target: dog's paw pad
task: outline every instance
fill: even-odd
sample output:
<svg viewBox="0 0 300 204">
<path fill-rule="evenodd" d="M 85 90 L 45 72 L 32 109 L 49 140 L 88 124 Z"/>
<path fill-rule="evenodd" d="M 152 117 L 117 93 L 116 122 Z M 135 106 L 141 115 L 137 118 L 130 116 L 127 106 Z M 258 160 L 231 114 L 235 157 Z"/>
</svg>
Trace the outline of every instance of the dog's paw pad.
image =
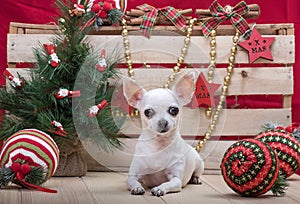
<svg viewBox="0 0 300 204">
<path fill-rule="evenodd" d="M 140 187 L 135 188 L 131 189 L 131 194 L 134 195 L 143 195 L 145 193 L 145 189 Z"/>
<path fill-rule="evenodd" d="M 153 188 L 151 191 L 152 195 L 159 197 L 164 195 L 166 193 L 162 190 L 157 188 Z"/>
<path fill-rule="evenodd" d="M 191 184 L 196 184 L 201 185 L 202 183 L 201 179 L 199 177 L 193 176 L 192 176 L 189 182 Z"/>
</svg>

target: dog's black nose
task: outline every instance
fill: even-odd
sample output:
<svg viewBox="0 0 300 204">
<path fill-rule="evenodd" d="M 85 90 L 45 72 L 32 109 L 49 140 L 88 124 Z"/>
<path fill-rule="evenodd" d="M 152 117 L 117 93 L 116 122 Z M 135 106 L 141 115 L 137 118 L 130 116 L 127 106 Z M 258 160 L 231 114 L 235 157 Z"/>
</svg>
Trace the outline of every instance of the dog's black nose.
<svg viewBox="0 0 300 204">
<path fill-rule="evenodd" d="M 167 131 L 168 121 L 163 119 L 162 119 L 158 121 L 158 126 L 161 130 L 161 132 L 166 132 Z"/>
</svg>

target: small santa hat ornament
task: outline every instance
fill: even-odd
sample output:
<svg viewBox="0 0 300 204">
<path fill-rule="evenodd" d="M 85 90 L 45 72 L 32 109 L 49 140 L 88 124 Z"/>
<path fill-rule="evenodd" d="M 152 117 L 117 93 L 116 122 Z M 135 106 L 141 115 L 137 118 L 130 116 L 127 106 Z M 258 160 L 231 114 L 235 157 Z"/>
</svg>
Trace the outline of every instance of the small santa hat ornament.
<svg viewBox="0 0 300 204">
<path fill-rule="evenodd" d="M 58 147 L 52 138 L 47 134 L 39 130 L 33 129 L 24 129 L 15 133 L 5 141 L 0 156 L 0 187 L 8 186 L 10 183 L 14 183 L 20 186 L 33 190 L 51 193 L 56 193 L 57 191 L 39 186 L 46 182 L 54 174 L 58 164 L 59 156 L 59 151 Z"/>
<path fill-rule="evenodd" d="M 221 165 L 221 169 L 223 177 L 225 181 L 232 190 L 239 194 L 243 196 L 257 196 L 265 193 L 270 190 L 276 195 L 283 196 L 285 193 L 287 187 L 287 183 L 284 180 L 279 173 L 279 161 L 277 156 L 270 146 L 258 140 L 252 139 L 246 139 L 237 142 L 233 144 L 228 148 L 223 157 Z"/>
</svg>

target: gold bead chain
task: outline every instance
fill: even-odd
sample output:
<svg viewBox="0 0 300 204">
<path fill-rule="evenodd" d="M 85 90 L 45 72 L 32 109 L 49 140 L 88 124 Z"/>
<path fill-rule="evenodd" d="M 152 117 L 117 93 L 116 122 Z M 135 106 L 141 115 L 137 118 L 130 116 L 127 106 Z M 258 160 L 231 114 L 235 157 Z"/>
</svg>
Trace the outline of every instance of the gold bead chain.
<svg viewBox="0 0 300 204">
<path fill-rule="evenodd" d="M 165 88 L 169 88 L 170 85 L 174 82 L 176 75 L 180 72 L 180 68 L 185 59 L 190 43 L 193 30 L 193 27 L 196 21 L 196 19 L 191 19 L 188 26 L 185 39 L 184 40 L 184 44 L 181 50 L 181 54 L 180 55 L 177 59 L 177 63 L 176 64 L 173 68 L 173 73 L 169 76 L 167 82 L 162 86 Z M 132 65 L 131 55 L 128 36 L 127 24 L 125 19 L 122 19 L 122 31 L 123 41 L 125 52 L 125 56 L 126 64 L 128 68 L 128 74 L 133 80 L 134 78 L 134 71 Z"/>
<path fill-rule="evenodd" d="M 208 78 L 207 76 L 208 83 L 212 83 L 213 81 L 214 73 L 216 66 L 216 35 L 216 31 L 214 30 L 212 30 L 210 34 L 210 63 L 208 67 L 208 73 L 207 71 Z M 206 111 L 205 110 L 206 116 L 210 117 L 212 114 L 212 107 L 208 107 Z"/>
<path fill-rule="evenodd" d="M 201 149 L 207 141 L 208 140 L 210 139 L 212 134 L 215 129 L 218 120 L 221 112 L 223 108 L 223 103 L 225 102 L 227 93 L 228 93 L 228 88 L 233 72 L 235 61 L 235 57 L 237 52 L 237 48 L 239 37 L 239 33 L 237 30 L 236 33 L 234 37 L 233 38 L 233 44 L 231 50 L 231 55 L 228 60 L 229 64 L 227 68 L 227 73 L 224 79 L 222 90 L 222 94 L 220 95 L 220 99 L 218 105 L 217 104 L 217 109 L 212 115 L 212 117 L 207 131 L 204 135 L 204 139 L 199 141 L 196 147 L 195 146 L 196 151 L 200 152 Z M 212 39 L 211 42 L 213 41 Z M 211 45 L 213 44 L 212 42 Z"/>
</svg>

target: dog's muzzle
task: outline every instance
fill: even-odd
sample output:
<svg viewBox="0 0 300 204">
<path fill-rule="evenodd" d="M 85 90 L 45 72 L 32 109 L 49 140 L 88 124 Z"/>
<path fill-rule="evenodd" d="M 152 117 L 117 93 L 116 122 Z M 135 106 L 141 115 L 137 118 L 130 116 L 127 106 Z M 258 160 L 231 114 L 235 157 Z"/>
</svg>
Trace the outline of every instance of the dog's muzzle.
<svg viewBox="0 0 300 204">
<path fill-rule="evenodd" d="M 167 132 L 169 130 L 168 125 L 168 121 L 164 119 L 162 119 L 158 121 L 158 132 L 163 133 Z"/>
</svg>

